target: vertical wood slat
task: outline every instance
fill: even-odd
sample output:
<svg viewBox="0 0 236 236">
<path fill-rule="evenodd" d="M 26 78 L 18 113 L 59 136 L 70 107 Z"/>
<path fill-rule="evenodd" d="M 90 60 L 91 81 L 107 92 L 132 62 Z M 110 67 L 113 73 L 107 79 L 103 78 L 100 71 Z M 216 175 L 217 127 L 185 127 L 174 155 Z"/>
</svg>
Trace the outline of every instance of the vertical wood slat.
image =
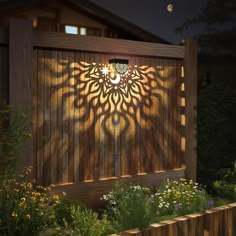
<svg viewBox="0 0 236 236">
<path fill-rule="evenodd" d="M 69 73 L 68 56 L 68 52 L 64 51 L 62 53 L 62 59 L 64 67 L 62 73 L 63 82 L 65 78 L 65 80 L 66 82 L 62 84 L 63 88 L 62 89 L 62 128 L 62 154 L 62 179 L 63 183 L 67 183 L 68 181 L 68 159 L 69 159 L 68 155 L 69 149 L 68 151 L 69 143 L 69 136 L 68 132 L 69 130 L 68 126 L 69 112 L 69 106 L 68 100 L 66 94 L 68 87 L 66 87 L 67 85 L 68 77 Z"/>
<path fill-rule="evenodd" d="M 58 93 L 57 89 L 58 85 L 57 75 L 56 77 L 57 69 L 57 50 L 53 50 L 51 56 L 51 69 L 52 73 L 50 77 L 50 85 L 51 83 L 50 90 L 50 102 L 50 114 L 51 120 L 50 131 L 50 140 L 51 146 L 50 144 L 51 168 L 50 174 L 51 178 L 51 184 L 55 184 L 58 183 L 58 157 L 59 153 L 58 152 L 60 144 L 59 141 L 60 135 L 57 128 L 58 116 L 57 109 L 58 111 Z"/>
<path fill-rule="evenodd" d="M 43 50 L 37 50 L 37 67 L 35 73 L 37 76 L 36 80 L 35 78 L 35 82 L 37 85 L 37 114 L 37 123 L 35 123 L 36 127 L 35 129 L 36 131 L 36 136 L 37 144 L 36 149 L 37 147 L 36 153 L 36 157 L 35 155 L 37 166 L 37 183 L 41 185 L 43 184 L 44 166 L 44 161 L 43 163 L 44 157 L 44 147 L 43 134 L 44 136 L 43 129 L 44 120 L 43 109 L 43 91 L 44 73 L 45 69 L 44 68 L 45 63 L 44 52 Z"/>
<path fill-rule="evenodd" d="M 33 169 L 34 169 L 33 173 L 33 177 L 36 181 L 37 179 L 38 174 L 37 173 L 38 169 L 37 162 L 37 151 L 38 141 L 37 143 L 38 137 L 37 133 L 38 121 L 38 51 L 36 48 L 33 53 L 33 74 L 32 89 L 33 93 L 32 108 L 32 128 L 33 134 L 32 132 L 33 148 Z"/>
<path fill-rule="evenodd" d="M 69 105 L 68 107 L 69 111 L 68 132 L 69 138 L 68 143 L 69 141 L 68 148 L 68 182 L 74 182 L 74 170 L 73 172 L 74 166 L 74 130 L 74 113 L 75 111 L 73 102 L 74 100 L 74 91 L 71 91 L 71 88 L 70 90 L 70 95 L 68 98 Z M 70 88 L 74 85 L 75 78 L 74 77 L 74 69 L 75 69 L 73 65 L 74 65 L 74 52 L 69 52 L 69 70 L 70 78 L 68 78 L 68 84 L 69 88 Z"/>
<path fill-rule="evenodd" d="M 57 79 L 59 82 L 58 86 L 57 99 L 58 108 L 57 111 L 57 128 L 59 133 L 58 144 L 59 142 L 57 156 L 58 154 L 57 161 L 57 170 L 58 184 L 64 183 L 63 182 L 63 136 L 62 138 L 63 130 L 63 100 L 62 102 L 63 88 L 62 83 L 63 79 L 63 75 L 62 70 L 63 72 L 64 67 L 62 64 L 63 58 L 62 51 L 59 51 L 58 49 L 57 56 Z"/>
<path fill-rule="evenodd" d="M 81 138 L 79 130 L 80 122 L 78 118 L 79 116 L 79 109 L 75 107 L 75 102 L 74 104 L 74 126 L 73 130 L 74 138 L 74 142 L 73 144 L 74 148 L 73 153 L 74 151 L 73 157 L 74 155 L 74 181 L 76 184 L 79 180 L 79 170 L 81 162 L 80 161 L 80 138 Z M 75 62 L 75 66 L 78 67 L 78 63 L 80 60 L 79 53 L 76 53 L 75 51 L 74 58 Z M 79 94 L 76 89 L 74 92 L 75 99 L 79 100 Z M 75 81 L 75 86 L 78 86 L 77 77 L 79 76 L 75 73 L 74 77 Z"/>
<path fill-rule="evenodd" d="M 26 106 L 32 106 L 32 91 L 33 69 L 33 32 L 32 23 L 26 20 L 10 19 L 9 24 L 9 103 L 13 109 L 20 112 L 24 110 Z M 26 150 L 22 151 L 21 156 L 21 167 L 28 165 L 33 165 L 33 159 L 32 138 L 28 142 L 30 147 Z M 32 134 L 32 129 L 29 124 L 30 133 Z"/>
<path fill-rule="evenodd" d="M 186 178 L 196 181 L 196 173 L 197 157 L 195 149 L 196 147 L 195 129 L 196 125 L 195 123 L 196 113 L 195 107 L 197 104 L 197 79 L 198 81 L 197 72 L 197 42 L 191 39 L 187 39 L 184 43 L 185 47 L 184 56 L 184 77 L 186 89 L 185 93 L 186 97 L 186 104 L 185 108 L 186 122 L 185 132 L 186 144 L 186 149 L 184 155 L 186 166 Z"/>
<path fill-rule="evenodd" d="M 53 72 L 50 70 L 52 64 L 51 51 L 45 49 L 44 54 L 45 68 L 44 72 L 43 89 L 43 135 L 44 155 L 44 159 L 43 164 L 44 172 L 43 177 L 44 181 L 42 182 L 46 185 L 49 185 L 51 182 L 51 137 L 51 127 L 51 105 L 50 99 L 51 99 L 50 95 L 51 81 L 53 76 Z"/>
</svg>

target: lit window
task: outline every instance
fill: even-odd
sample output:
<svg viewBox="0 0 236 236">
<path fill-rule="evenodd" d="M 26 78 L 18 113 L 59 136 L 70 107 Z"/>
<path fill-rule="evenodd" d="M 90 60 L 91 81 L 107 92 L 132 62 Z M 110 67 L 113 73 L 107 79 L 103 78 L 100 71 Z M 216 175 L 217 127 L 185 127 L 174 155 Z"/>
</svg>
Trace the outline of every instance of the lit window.
<svg viewBox="0 0 236 236">
<path fill-rule="evenodd" d="M 86 29 L 85 27 L 80 27 L 80 35 L 86 35 L 87 34 Z"/>
<path fill-rule="evenodd" d="M 78 34 L 78 28 L 79 27 L 75 26 L 66 25 L 65 28 L 65 33 L 72 34 Z"/>
</svg>

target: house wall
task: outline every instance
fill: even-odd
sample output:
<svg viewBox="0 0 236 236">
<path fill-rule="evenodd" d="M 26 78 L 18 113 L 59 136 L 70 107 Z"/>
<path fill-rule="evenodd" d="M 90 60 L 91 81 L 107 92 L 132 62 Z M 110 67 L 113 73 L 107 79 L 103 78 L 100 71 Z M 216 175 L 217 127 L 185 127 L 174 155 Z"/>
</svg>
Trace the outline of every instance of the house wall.
<svg viewBox="0 0 236 236">
<path fill-rule="evenodd" d="M 111 29 L 108 25 L 101 23 L 97 20 L 79 10 L 75 10 L 71 8 L 61 4 L 56 5 L 50 5 L 46 7 L 36 7 L 25 10 L 24 9 L 13 12 L 9 15 L 0 17 L 0 24 L 7 26 L 9 19 L 13 17 L 21 18 L 25 18 L 32 21 L 33 25 L 35 29 L 42 30 L 58 32 L 65 32 L 64 26 L 69 25 L 87 28 L 87 35 L 94 36 L 98 36 L 116 38 L 120 35 L 125 38 L 125 34 L 119 31 L 119 32 L 114 29 Z"/>
</svg>

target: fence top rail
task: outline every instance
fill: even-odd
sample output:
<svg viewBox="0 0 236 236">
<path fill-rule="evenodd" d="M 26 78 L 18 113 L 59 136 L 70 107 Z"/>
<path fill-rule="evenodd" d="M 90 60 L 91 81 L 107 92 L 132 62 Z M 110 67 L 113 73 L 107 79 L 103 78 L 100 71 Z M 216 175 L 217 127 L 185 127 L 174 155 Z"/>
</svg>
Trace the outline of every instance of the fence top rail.
<svg viewBox="0 0 236 236">
<path fill-rule="evenodd" d="M 112 53 L 129 55 L 161 57 L 167 58 L 184 59 L 184 47 L 182 46 L 171 45 L 143 42 L 127 40 L 115 39 L 101 37 L 87 36 L 71 35 L 63 33 L 41 31 L 35 30 L 33 39 L 35 48 L 36 47 L 56 48 L 61 49 L 76 50 L 89 51 L 101 53 Z"/>
</svg>

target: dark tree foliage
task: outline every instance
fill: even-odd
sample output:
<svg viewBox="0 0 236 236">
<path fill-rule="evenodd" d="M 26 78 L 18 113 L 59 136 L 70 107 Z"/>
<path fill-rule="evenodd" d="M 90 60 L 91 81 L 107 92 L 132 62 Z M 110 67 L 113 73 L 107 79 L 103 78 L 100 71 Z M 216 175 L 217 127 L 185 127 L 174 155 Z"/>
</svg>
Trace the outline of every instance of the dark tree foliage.
<svg viewBox="0 0 236 236">
<path fill-rule="evenodd" d="M 184 24 L 178 28 L 177 27 L 177 32 L 181 33 L 194 25 L 203 25 L 204 30 L 200 35 L 196 35 L 196 39 L 197 38 L 202 51 L 207 54 L 216 55 L 224 54 L 231 55 L 236 55 L 236 46 L 235 42 L 236 38 L 236 0 L 208 0 L 206 6 L 199 11 L 196 15 L 191 18 L 186 20 Z"/>
<path fill-rule="evenodd" d="M 236 78 L 234 73 L 236 62 L 236 0 L 208 0 L 206 6 L 199 11 L 196 15 L 189 19 L 181 26 L 176 30 L 181 32 L 195 25 L 203 25 L 203 32 L 196 36 L 199 46 L 199 89 L 197 111 L 197 135 L 198 181 L 206 185 L 211 189 L 214 180 L 221 179 L 226 169 L 231 167 L 236 158 L 236 97 L 235 84 Z M 219 71 L 224 72 L 219 75 Z M 207 74 L 207 79 L 203 79 Z"/>
<path fill-rule="evenodd" d="M 214 81 L 203 82 L 199 93 L 197 110 L 198 114 L 197 119 L 197 140 L 198 144 L 197 146 L 198 168 L 198 181 L 206 185 L 211 188 L 214 180 L 221 178 L 226 169 L 230 167 L 236 158 L 236 143 L 235 139 L 236 131 L 236 90 L 222 81 Z"/>
</svg>

